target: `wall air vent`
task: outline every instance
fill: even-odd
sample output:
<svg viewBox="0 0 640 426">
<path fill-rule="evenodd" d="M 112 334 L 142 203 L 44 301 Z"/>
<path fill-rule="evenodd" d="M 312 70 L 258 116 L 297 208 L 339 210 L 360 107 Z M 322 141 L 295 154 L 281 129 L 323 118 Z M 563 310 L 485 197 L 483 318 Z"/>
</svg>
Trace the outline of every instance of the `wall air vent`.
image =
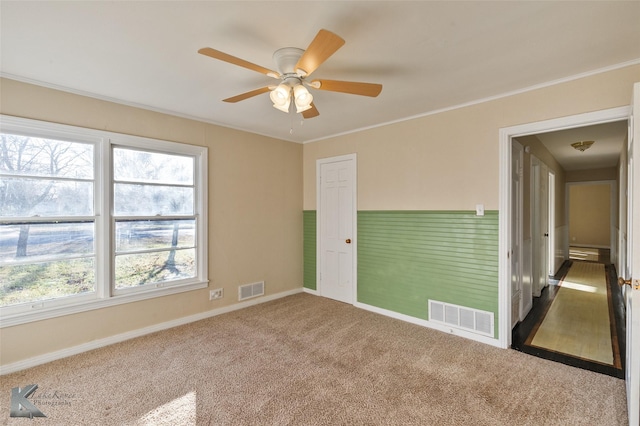
<svg viewBox="0 0 640 426">
<path fill-rule="evenodd" d="M 243 285 L 238 287 L 238 300 L 240 301 L 255 297 L 264 295 L 264 281 Z"/>
<path fill-rule="evenodd" d="M 491 312 L 478 310 L 457 305 L 450 304 L 432 300 L 428 300 L 429 314 L 429 321 L 440 323 L 452 327 L 491 337 L 494 338 L 494 314 Z"/>
</svg>

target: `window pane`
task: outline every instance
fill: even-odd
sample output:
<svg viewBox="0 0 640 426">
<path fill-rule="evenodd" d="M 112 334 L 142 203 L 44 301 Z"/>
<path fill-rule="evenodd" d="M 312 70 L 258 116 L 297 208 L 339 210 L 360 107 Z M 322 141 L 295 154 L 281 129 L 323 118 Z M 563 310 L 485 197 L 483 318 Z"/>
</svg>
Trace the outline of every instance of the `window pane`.
<svg viewBox="0 0 640 426">
<path fill-rule="evenodd" d="M 0 173 L 14 175 L 38 176 L 47 177 L 62 177 L 76 179 L 93 179 L 93 145 L 87 144 L 2 133 L 0 137 Z"/>
<path fill-rule="evenodd" d="M 195 249 L 186 249 L 184 250 L 172 250 L 160 252 L 125 255 L 116 256 L 115 265 L 115 275 L 116 289 L 126 288 L 155 283 L 161 283 L 181 279 L 192 278 L 196 276 Z"/>
<path fill-rule="evenodd" d="M 21 303 L 39 301 L 95 292 L 94 258 L 84 258 L 73 260 L 41 263 L 25 265 L 6 266 L 0 267 L 0 306 L 7 306 Z"/>
<path fill-rule="evenodd" d="M 81 181 L 63 181 L 21 178 L 0 178 L 0 216 L 5 217 L 57 216 L 93 216 L 93 182 Z"/>
<path fill-rule="evenodd" d="M 192 215 L 194 212 L 194 190 L 190 187 L 173 187 L 150 185 L 122 184 L 115 184 L 114 193 L 114 211 L 116 215 L 128 215 L 132 216 L 137 215 L 149 216 L 162 215 Z"/>
<path fill-rule="evenodd" d="M 114 160 L 114 180 L 119 181 L 148 182 L 170 184 L 193 185 L 194 159 L 190 157 L 142 151 L 120 148 L 115 148 L 113 152 Z"/>
<path fill-rule="evenodd" d="M 57 256 L 80 255 L 88 255 L 94 253 L 94 223 L 58 223 L 51 224 L 0 225 L 0 263 L 9 263 L 16 260 L 23 260 L 27 259 L 35 261 L 39 259 L 50 259 Z"/>
<path fill-rule="evenodd" d="M 195 247 L 195 220 L 189 219 L 187 220 L 157 221 L 136 221 L 116 222 L 116 252 L 167 248 L 176 247 Z"/>
</svg>

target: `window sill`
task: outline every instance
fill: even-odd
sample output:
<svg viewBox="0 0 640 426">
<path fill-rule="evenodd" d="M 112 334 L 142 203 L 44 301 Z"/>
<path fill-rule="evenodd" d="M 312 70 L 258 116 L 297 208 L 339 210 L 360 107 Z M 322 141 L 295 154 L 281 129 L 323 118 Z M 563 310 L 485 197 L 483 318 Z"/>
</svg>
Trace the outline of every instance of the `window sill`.
<svg viewBox="0 0 640 426">
<path fill-rule="evenodd" d="M 2 313 L 2 309 L 0 309 L 0 328 L 10 327 L 37 321 L 45 320 L 68 315 L 114 306 L 180 293 L 191 291 L 208 287 L 208 281 L 205 281 L 160 288 L 156 288 L 145 291 L 121 295 L 100 299 L 83 300 L 73 304 L 57 305 L 47 307 L 45 301 L 42 307 L 26 312 L 14 313 L 6 315 Z"/>
</svg>

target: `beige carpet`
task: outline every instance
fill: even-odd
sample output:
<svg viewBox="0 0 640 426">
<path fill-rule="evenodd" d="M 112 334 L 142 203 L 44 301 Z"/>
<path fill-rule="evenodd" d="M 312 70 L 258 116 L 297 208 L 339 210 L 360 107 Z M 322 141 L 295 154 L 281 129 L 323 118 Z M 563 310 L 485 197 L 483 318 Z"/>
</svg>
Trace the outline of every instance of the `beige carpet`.
<svg viewBox="0 0 640 426">
<path fill-rule="evenodd" d="M 364 311 L 341 303 L 304 293 L 107 347 L 0 378 L 0 417 L 4 424 L 21 425 L 461 425 L 626 425 L 626 397 L 622 380 L 526 355 L 512 350 L 500 349 Z M 32 420 L 9 418 L 10 388 L 38 383 L 39 387 L 31 399 L 49 417 Z M 46 396 L 56 393 L 65 404 L 45 406 Z"/>
<path fill-rule="evenodd" d="M 566 276 L 563 280 L 546 314 L 530 344 L 542 348 L 609 365 L 614 365 L 614 360 L 605 269 L 603 264 L 587 262 L 573 262 Z"/>
</svg>

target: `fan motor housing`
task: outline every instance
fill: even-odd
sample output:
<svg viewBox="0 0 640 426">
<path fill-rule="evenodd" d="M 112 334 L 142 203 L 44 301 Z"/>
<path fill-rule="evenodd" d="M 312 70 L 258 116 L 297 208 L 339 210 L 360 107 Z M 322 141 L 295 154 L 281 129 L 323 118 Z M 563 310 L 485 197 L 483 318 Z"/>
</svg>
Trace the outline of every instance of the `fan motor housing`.
<svg viewBox="0 0 640 426">
<path fill-rule="evenodd" d="M 284 76 L 288 74 L 296 74 L 295 67 L 305 50 L 299 48 L 291 47 L 286 47 L 276 50 L 273 55 L 273 59 L 277 66 L 277 70 L 280 74 Z"/>
</svg>

